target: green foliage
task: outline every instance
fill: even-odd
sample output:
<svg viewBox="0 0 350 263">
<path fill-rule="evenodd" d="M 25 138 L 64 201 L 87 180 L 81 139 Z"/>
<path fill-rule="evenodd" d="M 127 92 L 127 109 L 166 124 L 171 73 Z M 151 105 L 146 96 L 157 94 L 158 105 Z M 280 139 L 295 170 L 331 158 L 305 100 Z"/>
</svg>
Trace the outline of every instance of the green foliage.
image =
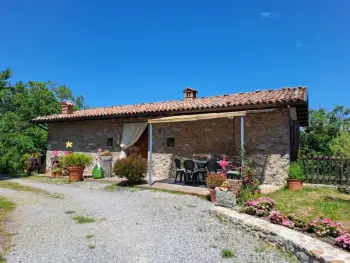
<svg viewBox="0 0 350 263">
<path fill-rule="evenodd" d="M 16 204 L 3 197 L 0 196 L 0 241 L 1 239 L 0 246 L 0 251 L 5 251 L 10 248 L 9 240 L 10 234 L 5 232 L 3 224 L 8 217 L 10 213 L 11 212 L 16 208 Z M 6 260 L 0 252 L 0 263 L 4 263 L 7 261 Z"/>
<path fill-rule="evenodd" d="M 145 178 L 147 170 L 147 160 L 143 158 L 138 154 L 130 154 L 128 157 L 118 160 L 114 165 L 113 169 L 115 173 L 116 174 L 121 177 L 127 178 L 130 182 L 137 183 L 141 181 Z"/>
<path fill-rule="evenodd" d="M 259 185 L 259 181 L 257 177 L 256 172 L 254 168 L 251 160 L 247 159 L 247 163 L 246 164 L 243 168 L 242 175 L 242 185 L 237 197 L 237 200 L 238 204 L 242 204 L 249 200 L 258 198 L 260 193 Z"/>
<path fill-rule="evenodd" d="M 74 152 L 64 156 L 61 161 L 64 166 L 69 167 L 81 167 L 90 165 L 92 163 L 93 159 L 90 155 L 82 153 L 76 153 Z"/>
<path fill-rule="evenodd" d="M 76 216 L 72 218 L 74 219 L 72 220 L 75 220 L 77 224 L 81 224 L 90 223 L 96 222 L 96 219 L 91 217 L 77 216 Z"/>
<path fill-rule="evenodd" d="M 226 177 L 224 175 L 217 173 L 209 173 L 206 179 L 206 183 L 209 188 L 214 189 L 216 188 L 214 187 L 218 187 L 220 186 L 226 181 Z"/>
<path fill-rule="evenodd" d="M 24 159 L 22 158 L 24 154 L 28 154 L 35 152 L 42 156 L 46 154 L 47 131 L 29 122 L 32 119 L 41 116 L 60 113 L 60 101 L 66 96 L 71 95 L 65 86 L 65 89 L 58 87 L 52 82 L 38 82 L 30 81 L 27 83 L 19 82 L 13 85 L 9 82 L 12 75 L 11 70 L 7 69 L 0 72 L 0 134 L 5 136 L 0 136 L 0 173 L 16 173 L 23 171 Z M 72 99 L 76 103 L 76 107 L 83 108 L 84 99 L 80 96 Z M 55 91 L 57 88 L 59 91 Z"/>
<path fill-rule="evenodd" d="M 300 148 L 302 154 L 320 155 L 324 155 L 328 156 L 332 154 L 332 151 L 330 147 L 332 141 L 340 135 L 343 127 L 349 127 L 350 123 L 350 109 L 346 108 L 343 106 L 335 106 L 332 111 L 328 111 L 323 108 L 316 110 L 310 110 L 309 115 L 309 127 L 305 128 L 301 133 L 301 150 Z"/>
<path fill-rule="evenodd" d="M 225 259 L 229 258 L 233 258 L 235 255 L 235 251 L 231 249 L 223 249 L 221 253 L 222 258 L 226 258 Z"/>
<path fill-rule="evenodd" d="M 0 196 L 0 211 L 5 211 L 9 212 L 15 209 L 16 205 L 16 204 L 3 197 Z"/>
<path fill-rule="evenodd" d="M 339 155 L 345 158 L 350 158 L 350 132 L 348 129 L 344 128 L 340 131 L 340 132 L 339 136 L 333 139 L 330 144 L 330 148 L 333 154 L 338 156 Z"/>
<path fill-rule="evenodd" d="M 56 167 L 52 169 L 53 174 L 54 173 L 58 173 L 62 172 L 62 168 L 60 167 Z"/>
<path fill-rule="evenodd" d="M 294 163 L 296 162 L 292 163 L 291 163 L 288 170 L 288 178 L 291 179 L 300 180 L 304 180 L 305 178 L 304 170 L 302 166 L 298 163 Z"/>
</svg>

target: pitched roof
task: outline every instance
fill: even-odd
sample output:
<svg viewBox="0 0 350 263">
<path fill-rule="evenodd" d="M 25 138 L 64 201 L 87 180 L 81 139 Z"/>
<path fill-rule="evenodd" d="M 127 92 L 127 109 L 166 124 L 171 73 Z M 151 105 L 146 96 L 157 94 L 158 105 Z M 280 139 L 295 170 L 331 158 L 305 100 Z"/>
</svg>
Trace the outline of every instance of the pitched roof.
<svg viewBox="0 0 350 263">
<path fill-rule="evenodd" d="M 273 104 L 278 105 L 307 104 L 307 87 L 298 87 L 296 88 L 284 88 L 276 90 L 269 90 L 241 93 L 206 97 L 193 99 L 169 101 L 164 102 L 146 103 L 131 105 L 127 105 L 107 107 L 94 108 L 83 110 L 78 110 L 71 114 L 59 114 L 37 117 L 31 121 L 35 123 L 39 123 L 85 119 L 93 119 L 99 117 L 109 118 L 148 115 L 152 115 L 164 113 L 175 113 L 178 111 L 188 111 L 204 109 L 222 110 L 224 108 L 239 106 L 241 107 L 258 105 L 267 107 Z"/>
</svg>

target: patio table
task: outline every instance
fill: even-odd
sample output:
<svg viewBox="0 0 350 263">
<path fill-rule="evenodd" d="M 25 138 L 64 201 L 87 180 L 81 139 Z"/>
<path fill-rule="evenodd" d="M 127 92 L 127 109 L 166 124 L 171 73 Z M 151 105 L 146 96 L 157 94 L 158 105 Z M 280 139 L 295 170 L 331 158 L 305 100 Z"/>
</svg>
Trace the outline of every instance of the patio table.
<svg viewBox="0 0 350 263">
<path fill-rule="evenodd" d="M 192 160 L 196 163 L 207 163 L 207 160 Z M 234 162 L 232 161 L 228 161 L 226 160 L 228 164 L 232 164 Z M 217 161 L 216 161 L 219 165 L 221 161 L 221 160 Z"/>
</svg>

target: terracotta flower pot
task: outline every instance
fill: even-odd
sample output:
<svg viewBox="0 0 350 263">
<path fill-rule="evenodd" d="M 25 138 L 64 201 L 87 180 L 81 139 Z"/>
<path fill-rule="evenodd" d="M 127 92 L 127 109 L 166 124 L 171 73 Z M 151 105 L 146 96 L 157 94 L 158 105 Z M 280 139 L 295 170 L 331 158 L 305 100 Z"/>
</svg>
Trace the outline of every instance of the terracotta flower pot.
<svg viewBox="0 0 350 263">
<path fill-rule="evenodd" d="M 70 181 L 72 182 L 83 181 L 83 174 L 85 167 L 85 166 L 81 167 L 68 167 L 69 182 Z"/>
<path fill-rule="evenodd" d="M 216 193 L 215 189 L 209 189 L 211 202 L 215 204 L 216 202 Z"/>
<path fill-rule="evenodd" d="M 52 172 L 52 176 L 54 177 L 58 177 L 62 176 L 62 172 Z"/>
<path fill-rule="evenodd" d="M 302 180 L 292 179 L 287 179 L 287 186 L 288 190 L 294 191 L 301 190 L 303 188 L 303 184 Z"/>
</svg>

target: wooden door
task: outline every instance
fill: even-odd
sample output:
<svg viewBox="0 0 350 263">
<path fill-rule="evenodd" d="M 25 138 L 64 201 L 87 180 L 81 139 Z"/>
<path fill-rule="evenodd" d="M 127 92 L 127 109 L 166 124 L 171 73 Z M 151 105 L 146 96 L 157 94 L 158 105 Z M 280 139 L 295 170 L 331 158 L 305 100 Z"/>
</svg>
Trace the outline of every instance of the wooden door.
<svg viewBox="0 0 350 263">
<path fill-rule="evenodd" d="M 148 155 L 148 129 L 146 128 L 145 130 L 138 140 L 134 145 L 135 147 L 139 148 L 140 152 L 140 153 L 142 157 L 147 159 Z"/>
</svg>

